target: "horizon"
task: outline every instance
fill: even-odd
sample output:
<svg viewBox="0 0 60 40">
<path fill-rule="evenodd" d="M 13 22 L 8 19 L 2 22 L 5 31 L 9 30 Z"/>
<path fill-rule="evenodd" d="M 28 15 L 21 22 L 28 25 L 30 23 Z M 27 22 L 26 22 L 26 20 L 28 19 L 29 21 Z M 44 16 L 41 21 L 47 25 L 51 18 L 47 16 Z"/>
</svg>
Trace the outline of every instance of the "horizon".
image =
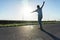
<svg viewBox="0 0 60 40">
<path fill-rule="evenodd" d="M 12 19 L 9 19 L 9 21 L 38 21 L 38 20 L 17 20 L 17 19 L 14 20 L 14 19 L 12 20 Z M 60 21 L 60 20 L 42 20 L 42 21 Z M 3 21 L 3 20 L 8 20 L 8 19 L 3 19 L 3 20 L 2 19 L 0 19 L 1 20 Z"/>
</svg>

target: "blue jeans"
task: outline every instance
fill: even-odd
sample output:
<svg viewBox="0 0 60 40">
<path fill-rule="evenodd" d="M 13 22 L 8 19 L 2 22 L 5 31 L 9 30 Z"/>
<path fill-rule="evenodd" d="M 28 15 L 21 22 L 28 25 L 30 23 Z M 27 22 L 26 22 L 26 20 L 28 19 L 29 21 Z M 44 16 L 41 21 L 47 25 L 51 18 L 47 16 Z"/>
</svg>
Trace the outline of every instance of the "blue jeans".
<svg viewBox="0 0 60 40">
<path fill-rule="evenodd" d="M 42 17 L 38 17 L 38 22 L 40 26 L 41 30 L 42 28 Z"/>
</svg>

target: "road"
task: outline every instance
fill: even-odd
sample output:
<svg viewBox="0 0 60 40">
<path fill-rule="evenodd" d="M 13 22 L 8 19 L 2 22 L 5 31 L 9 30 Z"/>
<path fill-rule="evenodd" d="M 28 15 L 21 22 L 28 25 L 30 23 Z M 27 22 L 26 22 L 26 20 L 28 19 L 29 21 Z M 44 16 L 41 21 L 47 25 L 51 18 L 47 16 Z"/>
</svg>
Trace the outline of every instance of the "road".
<svg viewBox="0 0 60 40">
<path fill-rule="evenodd" d="M 39 25 L 29 25 L 17 27 L 6 27 L 2 28 L 4 27 L 0 28 L 0 40 L 60 40 L 60 24 L 46 24 L 44 25 L 43 26 L 43 30 L 41 30 L 39 29 Z"/>
</svg>

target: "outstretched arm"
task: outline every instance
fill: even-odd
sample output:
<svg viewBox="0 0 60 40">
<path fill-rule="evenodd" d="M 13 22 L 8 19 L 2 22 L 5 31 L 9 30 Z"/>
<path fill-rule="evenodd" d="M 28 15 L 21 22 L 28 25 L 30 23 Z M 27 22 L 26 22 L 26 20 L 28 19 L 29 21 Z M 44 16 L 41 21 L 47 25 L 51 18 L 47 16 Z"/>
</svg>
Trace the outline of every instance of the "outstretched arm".
<svg viewBox="0 0 60 40">
<path fill-rule="evenodd" d="M 45 3 L 45 1 L 43 1 L 43 5 L 41 7 L 42 9 Z"/>
<path fill-rule="evenodd" d="M 35 10 L 30 13 L 38 12 L 37 11 L 37 10 Z"/>
</svg>

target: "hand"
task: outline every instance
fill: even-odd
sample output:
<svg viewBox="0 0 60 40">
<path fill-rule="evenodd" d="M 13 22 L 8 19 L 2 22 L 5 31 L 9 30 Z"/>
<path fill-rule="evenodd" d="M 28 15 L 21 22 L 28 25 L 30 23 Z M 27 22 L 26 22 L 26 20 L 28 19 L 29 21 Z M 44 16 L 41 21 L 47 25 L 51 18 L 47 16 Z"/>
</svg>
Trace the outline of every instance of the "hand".
<svg viewBox="0 0 60 40">
<path fill-rule="evenodd" d="M 32 11 L 31 13 L 33 13 Z"/>
<path fill-rule="evenodd" d="M 45 1 L 42 2 L 45 3 Z"/>
<path fill-rule="evenodd" d="M 29 12 L 32 13 L 34 12 Z"/>
</svg>

